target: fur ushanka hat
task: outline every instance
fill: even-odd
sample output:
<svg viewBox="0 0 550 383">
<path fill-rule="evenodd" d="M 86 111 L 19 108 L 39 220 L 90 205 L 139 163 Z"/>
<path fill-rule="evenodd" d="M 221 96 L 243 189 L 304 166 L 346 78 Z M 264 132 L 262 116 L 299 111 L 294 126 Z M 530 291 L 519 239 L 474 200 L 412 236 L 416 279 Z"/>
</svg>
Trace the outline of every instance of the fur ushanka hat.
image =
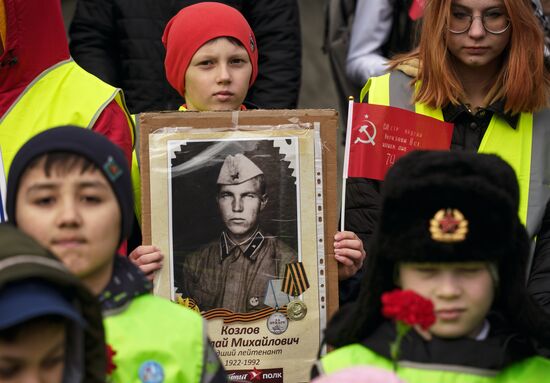
<svg viewBox="0 0 550 383">
<path fill-rule="evenodd" d="M 498 263 L 508 263 L 510 257 L 516 257 L 510 252 L 517 247 L 516 241 L 526 241 L 518 216 L 519 190 L 515 174 L 512 168 L 497 156 L 479 154 L 417 151 L 412 153 L 389 170 L 383 186 L 383 200 L 376 241 L 377 250 L 388 262 L 447 262 L 488 261 Z"/>
<path fill-rule="evenodd" d="M 459 152 L 415 151 L 401 158 L 388 172 L 382 188 L 382 204 L 377 229 L 369 246 L 365 274 L 358 301 L 340 311 L 327 328 L 327 342 L 337 347 L 361 341 L 382 323 L 380 298 L 383 293 L 397 287 L 394 278 L 398 262 L 461 262 L 480 261 L 494 263 L 498 271 L 498 288 L 493 307 L 511 320 L 514 327 L 550 341 L 550 319 L 532 300 L 525 288 L 525 275 L 529 252 L 529 240 L 526 232 L 518 217 L 519 189 L 514 170 L 503 160 L 494 155 Z"/>
</svg>

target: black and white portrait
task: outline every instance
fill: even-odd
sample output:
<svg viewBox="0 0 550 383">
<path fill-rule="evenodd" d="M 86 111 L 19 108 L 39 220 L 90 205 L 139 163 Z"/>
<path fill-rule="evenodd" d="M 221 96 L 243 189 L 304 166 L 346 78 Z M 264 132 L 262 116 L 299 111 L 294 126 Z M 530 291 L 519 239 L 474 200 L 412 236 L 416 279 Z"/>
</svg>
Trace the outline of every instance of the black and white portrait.
<svg viewBox="0 0 550 383">
<path fill-rule="evenodd" d="M 170 227 L 172 263 L 172 287 L 174 292 L 184 298 L 191 298 L 202 312 L 222 308 L 239 313 L 247 313 L 266 308 L 279 294 L 270 292 L 283 277 L 286 264 L 300 261 L 300 241 L 299 170 L 298 139 L 292 138 L 283 138 L 201 140 L 178 140 L 168 141 L 170 157 L 169 161 Z"/>
</svg>

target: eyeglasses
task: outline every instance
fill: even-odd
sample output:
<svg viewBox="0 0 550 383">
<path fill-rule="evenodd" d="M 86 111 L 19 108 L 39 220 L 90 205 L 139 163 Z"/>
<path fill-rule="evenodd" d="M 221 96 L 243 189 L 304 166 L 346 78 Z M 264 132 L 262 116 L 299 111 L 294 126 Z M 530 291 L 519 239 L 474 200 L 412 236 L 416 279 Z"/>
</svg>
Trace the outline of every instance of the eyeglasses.
<svg viewBox="0 0 550 383">
<path fill-rule="evenodd" d="M 510 21 L 506 14 L 497 10 L 492 10 L 480 16 L 474 16 L 468 13 L 460 11 L 451 11 L 448 28 L 447 26 L 448 31 L 454 34 L 460 34 L 469 31 L 475 18 L 480 18 L 483 26 L 486 31 L 492 34 L 500 34 L 506 31 L 510 25 Z"/>
</svg>

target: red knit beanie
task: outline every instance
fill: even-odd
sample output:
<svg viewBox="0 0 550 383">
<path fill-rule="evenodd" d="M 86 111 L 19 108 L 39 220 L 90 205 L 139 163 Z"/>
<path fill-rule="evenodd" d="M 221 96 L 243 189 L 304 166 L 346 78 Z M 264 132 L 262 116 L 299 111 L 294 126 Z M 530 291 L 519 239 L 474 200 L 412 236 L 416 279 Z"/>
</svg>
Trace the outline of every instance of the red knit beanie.
<svg viewBox="0 0 550 383">
<path fill-rule="evenodd" d="M 168 23 L 163 34 L 162 41 L 166 49 L 165 68 L 166 76 L 170 84 L 184 97 L 185 85 L 184 81 L 186 71 L 193 56 L 200 47 L 210 40 L 221 37 L 232 37 L 238 40 L 247 51 L 252 65 L 252 71 L 249 86 L 253 84 L 257 76 L 258 64 L 258 54 L 256 41 L 252 30 L 248 23 L 239 11 L 232 7 L 216 2 L 203 2 L 186 7 L 179 11 Z"/>
</svg>

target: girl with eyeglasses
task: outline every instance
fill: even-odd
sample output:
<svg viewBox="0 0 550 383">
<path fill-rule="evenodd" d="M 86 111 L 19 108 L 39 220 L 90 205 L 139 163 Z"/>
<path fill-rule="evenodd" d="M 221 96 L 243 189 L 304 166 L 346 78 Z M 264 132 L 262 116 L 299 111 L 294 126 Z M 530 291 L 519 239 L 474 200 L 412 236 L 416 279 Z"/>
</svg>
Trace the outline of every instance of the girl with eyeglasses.
<svg viewBox="0 0 550 383">
<path fill-rule="evenodd" d="M 548 108 L 550 76 L 544 62 L 544 37 L 541 25 L 536 17 L 530 0 L 427 0 L 418 48 L 396 58 L 390 64 L 390 73 L 369 79 L 361 93 L 362 102 L 394 106 L 453 123 L 454 128 L 450 150 L 497 154 L 508 162 L 516 172 L 520 185 L 519 217 L 526 226 L 531 242 L 531 250 L 526 261 L 529 291 L 546 310 L 550 312 L 550 211 L 547 207 L 550 197 L 550 159 L 547 154 L 550 144 L 550 112 Z M 347 190 L 346 230 L 356 232 L 369 249 L 369 241 L 377 222 L 380 182 L 367 179 L 349 178 Z"/>
</svg>

